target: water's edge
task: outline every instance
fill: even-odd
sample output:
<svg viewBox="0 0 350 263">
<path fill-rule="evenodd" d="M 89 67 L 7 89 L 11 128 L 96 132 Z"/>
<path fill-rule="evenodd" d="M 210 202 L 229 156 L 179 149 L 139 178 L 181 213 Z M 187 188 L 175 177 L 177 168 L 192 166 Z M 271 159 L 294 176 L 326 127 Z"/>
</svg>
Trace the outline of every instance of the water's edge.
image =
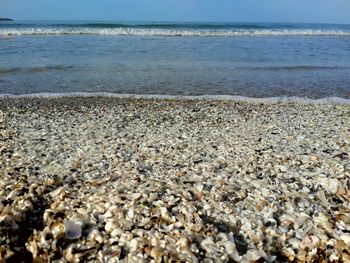
<svg viewBox="0 0 350 263">
<path fill-rule="evenodd" d="M 121 94 L 102 92 L 91 93 L 87 92 L 72 92 L 70 93 L 38 93 L 17 95 L 7 94 L 0 94 L 0 99 L 4 99 L 11 98 L 9 99 L 20 98 L 54 98 L 77 97 L 107 97 L 124 98 L 147 99 L 156 99 L 163 100 L 161 99 L 184 100 L 215 100 L 228 101 L 239 102 L 262 103 L 289 103 L 312 104 L 321 104 L 344 105 L 350 105 L 350 99 L 347 99 L 339 97 L 329 97 L 318 99 L 314 99 L 298 97 L 271 97 L 261 98 L 240 96 L 222 95 L 205 95 L 193 96 L 171 95 L 145 94 Z"/>
</svg>

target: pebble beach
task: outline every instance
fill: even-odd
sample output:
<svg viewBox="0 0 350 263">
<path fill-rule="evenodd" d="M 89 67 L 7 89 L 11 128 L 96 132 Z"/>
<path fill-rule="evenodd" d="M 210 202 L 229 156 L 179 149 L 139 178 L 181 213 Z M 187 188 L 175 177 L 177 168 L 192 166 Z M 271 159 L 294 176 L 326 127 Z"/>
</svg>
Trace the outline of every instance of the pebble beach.
<svg viewBox="0 0 350 263">
<path fill-rule="evenodd" d="M 122 98 L 99 97 L 21 98 L 6 98 L 0 98 L 0 262 L 243 262 L 350 262 L 350 105 L 292 103 L 261 103 L 213 100 Z"/>
</svg>

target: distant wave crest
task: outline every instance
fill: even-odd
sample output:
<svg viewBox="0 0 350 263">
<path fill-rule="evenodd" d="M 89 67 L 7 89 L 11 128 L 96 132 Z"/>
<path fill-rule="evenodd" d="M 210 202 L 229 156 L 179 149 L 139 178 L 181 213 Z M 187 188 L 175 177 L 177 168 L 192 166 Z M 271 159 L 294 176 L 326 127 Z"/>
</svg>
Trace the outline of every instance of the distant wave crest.
<svg viewBox="0 0 350 263">
<path fill-rule="evenodd" d="M 334 30 L 298 29 L 251 29 L 227 30 L 181 29 L 150 28 L 126 28 L 122 27 L 114 28 L 98 28 L 94 27 L 88 28 L 78 28 L 80 27 L 72 28 L 58 28 L 4 28 L 0 29 L 0 36 L 4 37 L 9 36 L 34 35 L 100 35 L 123 36 L 190 36 L 221 37 L 253 36 L 341 36 L 350 37 L 350 31 Z"/>
</svg>

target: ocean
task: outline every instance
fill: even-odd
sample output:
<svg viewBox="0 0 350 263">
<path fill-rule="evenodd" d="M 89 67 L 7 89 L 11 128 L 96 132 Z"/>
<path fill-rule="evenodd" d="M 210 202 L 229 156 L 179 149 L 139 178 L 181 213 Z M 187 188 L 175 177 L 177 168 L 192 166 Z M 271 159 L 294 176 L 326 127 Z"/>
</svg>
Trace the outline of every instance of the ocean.
<svg viewBox="0 0 350 263">
<path fill-rule="evenodd" d="M 16 21 L 12 22 L 0 22 L 0 94 L 18 95 L 44 93 L 84 93 L 145 94 L 187 96 L 210 95 L 223 95 L 264 98 L 277 97 L 293 97 L 315 99 L 334 97 L 350 99 L 350 25 L 312 24 L 246 23 L 203 23 L 139 22 L 81 21 L 77 22 L 67 21 Z"/>
</svg>

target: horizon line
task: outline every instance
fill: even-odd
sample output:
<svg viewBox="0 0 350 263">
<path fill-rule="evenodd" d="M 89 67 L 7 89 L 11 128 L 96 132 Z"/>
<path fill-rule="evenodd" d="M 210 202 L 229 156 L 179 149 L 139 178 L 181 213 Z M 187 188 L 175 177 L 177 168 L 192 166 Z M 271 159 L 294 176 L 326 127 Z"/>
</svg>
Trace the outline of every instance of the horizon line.
<svg viewBox="0 0 350 263">
<path fill-rule="evenodd" d="M 42 22 L 49 21 L 54 21 L 69 22 L 67 21 L 76 22 L 92 21 L 97 22 L 111 22 L 132 23 L 188 23 L 226 23 L 249 24 L 255 24 L 259 23 L 272 24 L 318 24 L 341 25 L 350 25 L 350 23 L 328 22 L 310 22 L 276 21 L 227 21 L 221 20 L 223 21 L 215 20 L 217 21 L 209 20 L 129 20 L 107 19 L 19 19 L 8 17 L 0 17 L 1 18 L 8 18 L 14 21 L 0 21 L 1 22 L 13 22 L 20 21 L 18 22 L 33 21 L 37 22 L 42 21 Z"/>
</svg>

